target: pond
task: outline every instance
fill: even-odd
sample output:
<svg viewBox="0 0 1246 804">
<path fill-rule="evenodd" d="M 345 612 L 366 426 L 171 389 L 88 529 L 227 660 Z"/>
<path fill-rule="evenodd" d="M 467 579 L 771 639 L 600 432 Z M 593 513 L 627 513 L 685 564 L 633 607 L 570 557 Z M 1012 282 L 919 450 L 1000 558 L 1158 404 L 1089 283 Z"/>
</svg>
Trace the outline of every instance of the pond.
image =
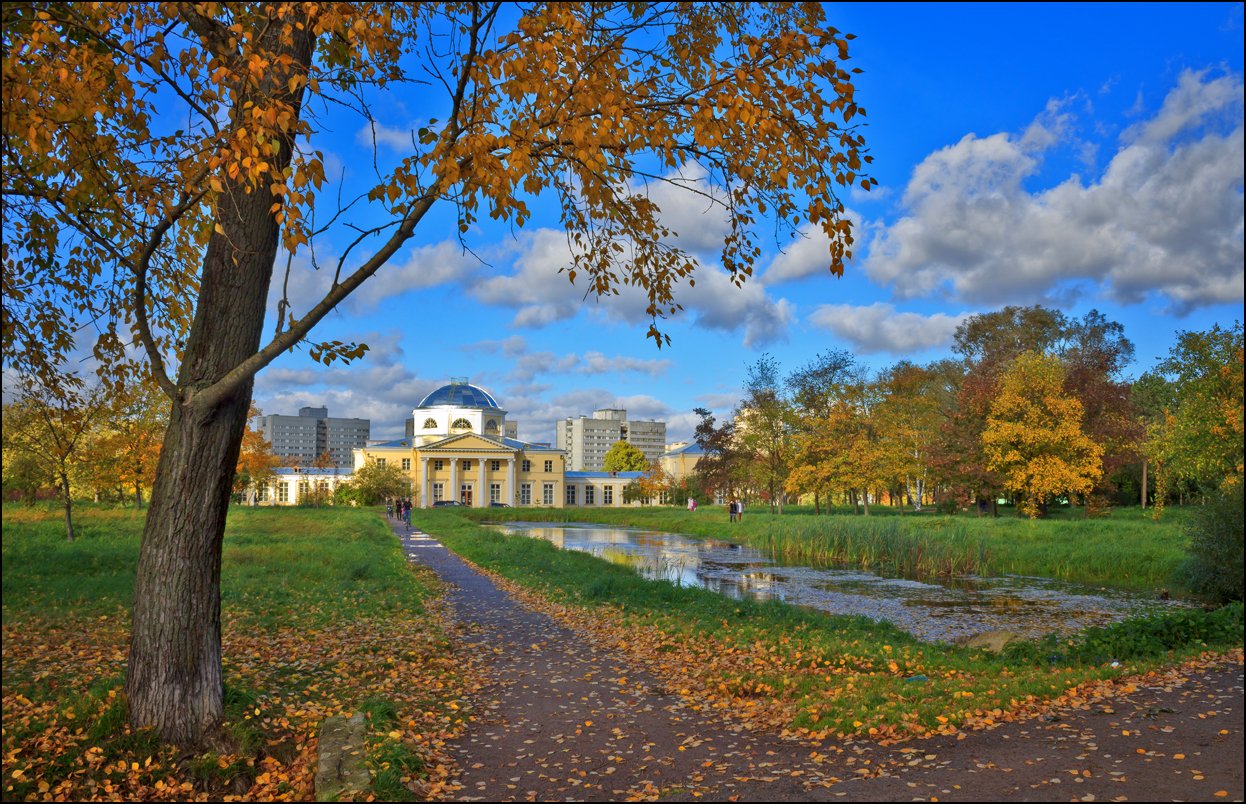
<svg viewBox="0 0 1246 804">
<path fill-rule="evenodd" d="M 855 568 L 819 568 L 785 565 L 749 546 L 655 531 L 592 525 L 512 522 L 490 526 L 504 533 L 544 539 L 562 548 L 581 551 L 636 570 L 645 578 L 712 590 L 736 598 L 775 599 L 840 615 L 857 615 L 890 622 L 926 641 L 948 641 L 989 630 L 1008 630 L 1030 638 L 1053 632 L 1063 634 L 1189 604 L 1157 600 L 1143 594 L 1086 586 L 1045 578 L 1017 576 L 991 577 L 959 576 L 940 583 L 881 576 Z"/>
</svg>

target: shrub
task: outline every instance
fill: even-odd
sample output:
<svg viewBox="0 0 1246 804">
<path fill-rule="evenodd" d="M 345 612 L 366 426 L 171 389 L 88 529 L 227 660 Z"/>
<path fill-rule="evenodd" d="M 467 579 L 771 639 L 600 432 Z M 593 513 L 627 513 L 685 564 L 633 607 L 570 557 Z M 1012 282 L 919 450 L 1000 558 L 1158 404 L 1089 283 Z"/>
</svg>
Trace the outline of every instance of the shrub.
<svg viewBox="0 0 1246 804">
<path fill-rule="evenodd" d="M 1195 513 L 1185 530 L 1190 542 L 1190 556 L 1180 569 L 1182 585 L 1196 595 L 1218 604 L 1243 600 L 1243 534 L 1244 526 L 1243 503 L 1243 484 L 1240 478 L 1236 482 L 1228 484 Z"/>
</svg>

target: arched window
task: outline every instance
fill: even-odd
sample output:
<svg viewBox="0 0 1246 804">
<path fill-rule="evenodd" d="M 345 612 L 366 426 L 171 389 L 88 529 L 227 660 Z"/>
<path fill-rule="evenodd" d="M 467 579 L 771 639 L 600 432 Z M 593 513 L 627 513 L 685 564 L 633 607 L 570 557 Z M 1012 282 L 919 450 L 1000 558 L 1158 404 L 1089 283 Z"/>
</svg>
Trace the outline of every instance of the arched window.
<svg viewBox="0 0 1246 804">
<path fill-rule="evenodd" d="M 487 433 L 494 433 L 498 432 L 498 423 L 494 420 L 488 420 L 485 425 L 484 430 Z"/>
<path fill-rule="evenodd" d="M 423 424 L 423 429 L 427 430 L 430 429 L 437 429 L 437 421 L 433 418 L 426 418 Z"/>
<path fill-rule="evenodd" d="M 472 430 L 472 425 L 466 418 L 458 418 L 451 425 L 451 430 Z"/>
</svg>

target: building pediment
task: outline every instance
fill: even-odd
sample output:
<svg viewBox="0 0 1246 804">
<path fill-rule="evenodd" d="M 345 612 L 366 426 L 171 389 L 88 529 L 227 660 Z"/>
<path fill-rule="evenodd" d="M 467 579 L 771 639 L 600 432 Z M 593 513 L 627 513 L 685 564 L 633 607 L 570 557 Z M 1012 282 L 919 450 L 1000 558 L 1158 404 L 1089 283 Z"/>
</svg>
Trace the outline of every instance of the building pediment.
<svg viewBox="0 0 1246 804">
<path fill-rule="evenodd" d="M 458 454 L 474 452 L 480 452 L 516 454 L 520 451 L 506 444 L 502 440 L 474 433 L 464 433 L 450 436 L 435 442 L 419 447 L 420 454 L 447 452 Z"/>
</svg>

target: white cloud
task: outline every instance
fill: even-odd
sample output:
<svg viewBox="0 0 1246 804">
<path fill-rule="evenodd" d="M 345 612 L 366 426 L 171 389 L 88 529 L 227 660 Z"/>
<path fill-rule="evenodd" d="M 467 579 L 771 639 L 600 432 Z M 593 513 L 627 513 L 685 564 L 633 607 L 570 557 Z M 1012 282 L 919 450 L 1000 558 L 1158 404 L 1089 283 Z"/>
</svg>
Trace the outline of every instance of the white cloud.
<svg viewBox="0 0 1246 804">
<path fill-rule="evenodd" d="M 1063 141 L 1069 118 L 1053 106 L 1021 138 L 999 133 L 985 138 L 968 135 L 958 143 L 928 156 L 914 171 L 902 201 L 909 214 L 877 234 L 864 266 L 871 279 L 890 286 L 899 299 L 941 294 L 976 304 L 1032 303 L 1058 297 L 1063 283 L 1087 279 L 1116 301 L 1133 304 L 1159 292 L 1179 312 L 1206 304 L 1241 301 L 1243 294 L 1243 87 L 1240 75 L 1208 79 L 1205 74 L 1185 72 L 1156 116 L 1131 128 L 1101 177 L 1087 184 L 1075 175 L 1055 187 L 1031 193 L 1023 186 L 1037 171 L 1044 151 Z"/>
<path fill-rule="evenodd" d="M 820 228 L 814 230 L 807 225 L 802 227 L 795 240 L 772 260 L 761 275 L 759 281 L 768 286 L 812 276 L 830 276 L 830 241 Z M 845 214 L 851 223 L 854 240 L 853 251 L 857 254 L 864 241 L 865 223 L 859 214 L 848 209 Z"/>
<path fill-rule="evenodd" d="M 621 286 L 618 294 L 598 300 L 590 293 L 586 296 L 583 277 L 572 284 L 565 273 L 558 272 L 571 263 L 571 253 L 564 231 L 540 229 L 523 235 L 517 241 L 514 273 L 490 277 L 473 283 L 469 291 L 479 300 L 488 304 L 517 308 L 512 326 L 537 328 L 574 317 L 587 310 L 592 314 L 633 325 L 646 321 L 647 298 L 640 289 L 627 285 Z M 733 285 L 727 273 L 713 264 L 703 263 L 694 276 L 695 286 L 680 284 L 675 288 L 676 298 L 695 319 L 696 325 L 729 332 L 742 331 L 745 346 L 752 347 L 783 339 L 795 313 L 795 307 L 787 300 L 770 298 L 760 282 L 750 282 L 741 287 Z"/>
<path fill-rule="evenodd" d="M 949 346 L 956 329 L 970 314 L 964 313 L 957 315 L 935 314 L 930 316 L 896 311 L 891 304 L 876 303 L 868 306 L 832 305 L 820 305 L 809 317 L 810 322 L 833 333 L 850 344 L 857 351 L 864 353 L 885 353 L 901 355 Z"/>
<path fill-rule="evenodd" d="M 355 141 L 358 145 L 371 147 L 375 143 L 378 147 L 382 146 L 399 151 L 412 151 L 416 141 L 415 128 L 414 124 L 408 128 L 387 126 L 380 123 L 366 124 L 356 131 Z"/>
<path fill-rule="evenodd" d="M 731 230 L 723 204 L 725 191 L 711 181 L 707 172 L 700 164 L 690 163 L 658 180 L 634 186 L 632 191 L 645 195 L 661 209 L 660 222 L 676 234 L 672 242 L 687 251 L 709 254 L 721 253 L 725 239 Z"/>
<path fill-rule="evenodd" d="M 352 294 L 351 298 L 356 312 L 364 312 L 386 299 L 414 290 L 418 290 L 440 285 L 466 281 L 482 267 L 479 259 L 463 250 L 462 246 L 454 241 L 442 241 L 436 244 L 417 246 L 410 249 L 402 263 L 391 263 L 381 267 Z"/>
</svg>

